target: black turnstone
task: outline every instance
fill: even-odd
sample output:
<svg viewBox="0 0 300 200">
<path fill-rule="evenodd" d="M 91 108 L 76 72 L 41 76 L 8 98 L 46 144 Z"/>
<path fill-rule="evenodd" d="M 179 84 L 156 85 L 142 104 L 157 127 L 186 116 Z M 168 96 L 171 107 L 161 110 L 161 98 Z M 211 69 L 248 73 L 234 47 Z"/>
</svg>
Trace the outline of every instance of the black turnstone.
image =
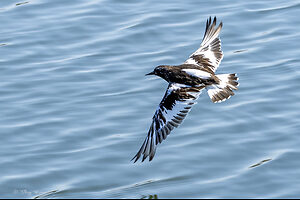
<svg viewBox="0 0 300 200">
<path fill-rule="evenodd" d="M 214 74 L 224 56 L 221 50 L 221 43 L 219 36 L 222 26 L 222 21 L 216 28 L 216 16 L 212 22 L 211 17 L 207 20 L 205 34 L 199 49 L 194 52 L 183 64 L 176 66 L 162 65 L 155 68 L 154 71 L 145 75 L 156 75 L 166 80 L 169 84 L 166 92 L 155 113 L 149 130 L 146 138 L 140 149 L 133 159 L 135 163 L 142 155 L 142 163 L 148 156 L 150 162 L 153 158 L 156 151 L 156 146 L 164 140 L 174 128 L 180 125 L 197 100 L 203 89 L 206 89 L 210 98 L 214 103 L 224 101 L 234 95 L 233 90 L 237 90 L 238 82 L 238 77 L 234 74 Z"/>
</svg>

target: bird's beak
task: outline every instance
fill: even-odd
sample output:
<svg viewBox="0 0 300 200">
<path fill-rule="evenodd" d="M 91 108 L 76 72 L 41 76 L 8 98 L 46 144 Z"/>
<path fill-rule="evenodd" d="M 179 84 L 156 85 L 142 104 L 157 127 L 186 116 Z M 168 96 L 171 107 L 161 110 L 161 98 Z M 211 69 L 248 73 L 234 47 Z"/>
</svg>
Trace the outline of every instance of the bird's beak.
<svg viewBox="0 0 300 200">
<path fill-rule="evenodd" d="M 155 75 L 154 71 L 152 72 L 151 72 L 147 74 L 144 75 L 146 76 L 151 75 Z"/>
</svg>

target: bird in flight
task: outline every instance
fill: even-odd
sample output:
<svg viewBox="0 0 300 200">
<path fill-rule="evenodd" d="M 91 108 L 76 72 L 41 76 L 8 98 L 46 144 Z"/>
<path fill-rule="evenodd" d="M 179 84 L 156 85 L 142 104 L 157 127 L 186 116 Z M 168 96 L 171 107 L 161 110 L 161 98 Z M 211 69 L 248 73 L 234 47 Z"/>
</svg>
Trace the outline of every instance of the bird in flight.
<svg viewBox="0 0 300 200">
<path fill-rule="evenodd" d="M 157 145 L 166 139 L 166 138 L 174 128 L 180 125 L 193 106 L 195 104 L 203 89 L 206 89 L 210 98 L 213 103 L 222 102 L 234 95 L 233 90 L 238 90 L 238 77 L 234 74 L 215 74 L 216 71 L 223 57 L 219 35 L 222 28 L 222 22 L 216 27 L 216 18 L 215 16 L 212 22 L 211 16 L 207 21 L 204 37 L 200 46 L 183 64 L 175 66 L 165 65 L 156 66 L 155 70 L 145 75 L 155 75 L 161 77 L 169 83 L 167 90 L 153 117 L 151 125 L 146 138 L 137 154 L 133 157 L 134 163 L 142 157 L 142 163 L 148 156 L 150 161 L 152 160 L 155 154 Z"/>
</svg>

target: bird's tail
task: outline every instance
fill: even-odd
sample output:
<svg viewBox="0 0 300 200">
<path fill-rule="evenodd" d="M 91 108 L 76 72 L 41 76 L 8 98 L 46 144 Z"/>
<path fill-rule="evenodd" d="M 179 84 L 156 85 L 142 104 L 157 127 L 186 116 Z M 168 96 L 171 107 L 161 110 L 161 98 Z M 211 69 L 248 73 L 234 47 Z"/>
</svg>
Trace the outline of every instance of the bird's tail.
<svg viewBox="0 0 300 200">
<path fill-rule="evenodd" d="M 237 78 L 236 74 L 222 74 L 220 75 L 216 75 L 218 79 L 218 83 L 210 85 L 206 87 L 208 94 L 213 103 L 221 102 L 226 100 L 233 96 L 234 94 L 233 90 L 237 90 L 238 85 L 239 85 L 237 81 L 238 81 L 238 76 Z"/>
</svg>

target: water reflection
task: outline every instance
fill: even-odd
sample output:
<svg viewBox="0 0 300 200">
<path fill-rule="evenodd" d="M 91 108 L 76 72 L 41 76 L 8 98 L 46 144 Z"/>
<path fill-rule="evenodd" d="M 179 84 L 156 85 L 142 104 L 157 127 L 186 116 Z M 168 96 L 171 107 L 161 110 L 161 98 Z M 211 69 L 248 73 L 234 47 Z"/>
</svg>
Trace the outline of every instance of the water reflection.
<svg viewBox="0 0 300 200">
<path fill-rule="evenodd" d="M 157 194 L 153 194 L 155 195 L 146 195 L 148 196 L 142 195 L 144 196 L 140 199 L 158 199 L 158 198 Z"/>
</svg>

